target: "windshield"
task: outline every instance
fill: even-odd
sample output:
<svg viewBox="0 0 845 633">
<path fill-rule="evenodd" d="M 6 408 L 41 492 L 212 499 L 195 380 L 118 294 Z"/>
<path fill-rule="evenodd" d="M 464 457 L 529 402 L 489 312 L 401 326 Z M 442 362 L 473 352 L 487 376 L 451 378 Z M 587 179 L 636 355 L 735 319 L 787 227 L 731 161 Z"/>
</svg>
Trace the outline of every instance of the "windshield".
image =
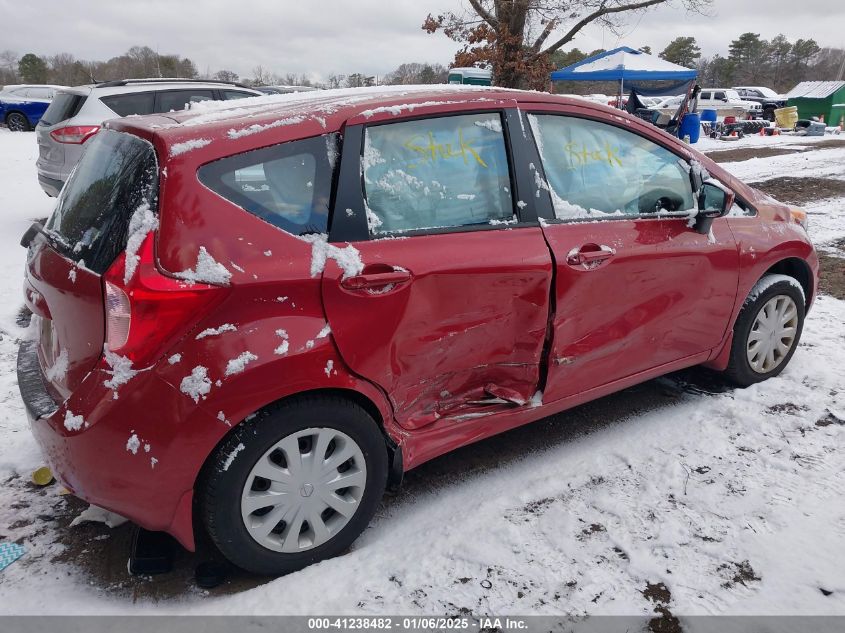
<svg viewBox="0 0 845 633">
<path fill-rule="evenodd" d="M 733 100 L 742 100 L 742 99 L 739 94 L 736 90 L 725 90 L 725 95 L 728 99 Z"/>
<path fill-rule="evenodd" d="M 94 272 L 103 273 L 125 247 L 129 221 L 136 209 L 145 204 L 155 211 L 158 183 L 156 155 L 151 144 L 133 135 L 104 129 L 89 141 L 83 157 L 62 190 L 53 213 L 45 228 L 59 236 L 65 256 L 81 263 Z"/>
</svg>

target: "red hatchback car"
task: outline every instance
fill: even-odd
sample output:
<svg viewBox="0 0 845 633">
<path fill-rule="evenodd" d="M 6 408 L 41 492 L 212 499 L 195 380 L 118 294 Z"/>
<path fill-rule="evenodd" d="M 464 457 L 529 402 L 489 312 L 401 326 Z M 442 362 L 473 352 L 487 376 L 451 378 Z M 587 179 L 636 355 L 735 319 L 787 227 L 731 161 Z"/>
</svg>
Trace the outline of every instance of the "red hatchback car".
<svg viewBox="0 0 845 633">
<path fill-rule="evenodd" d="M 280 574 L 343 552 L 367 526 L 387 486 L 399 485 L 403 473 L 440 454 L 666 373 L 701 363 L 721 371 L 732 381 L 745 386 L 780 373 L 794 352 L 817 285 L 817 257 L 803 225 L 806 217 L 736 180 L 703 155 L 638 119 L 600 105 L 538 93 L 488 89 L 429 87 L 389 91 L 333 91 L 242 100 L 227 109 L 206 105 L 188 112 L 111 121 L 93 140 L 44 227 L 36 223 L 23 238 L 29 252 L 24 295 L 34 320 L 34 336 L 20 347 L 18 372 L 33 431 L 58 479 L 75 494 L 151 529 L 169 532 L 190 550 L 203 529 L 232 562 L 255 573 Z"/>
</svg>

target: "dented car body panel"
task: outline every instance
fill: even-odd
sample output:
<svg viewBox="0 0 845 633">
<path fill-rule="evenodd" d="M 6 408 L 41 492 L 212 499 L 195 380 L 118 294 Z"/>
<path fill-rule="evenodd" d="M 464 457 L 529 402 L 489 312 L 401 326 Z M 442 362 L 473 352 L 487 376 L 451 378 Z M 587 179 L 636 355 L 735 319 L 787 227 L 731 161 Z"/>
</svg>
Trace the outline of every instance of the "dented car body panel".
<svg viewBox="0 0 845 633">
<path fill-rule="evenodd" d="M 100 272 L 80 266 L 77 255 L 38 235 L 30 245 L 25 291 L 27 305 L 42 321 L 36 344 L 22 347 L 19 374 L 34 433 L 57 477 L 81 498 L 126 516 L 147 529 L 168 531 L 190 549 L 194 548 L 192 494 L 210 454 L 242 422 L 293 395 L 321 392 L 344 395 L 365 407 L 381 428 L 396 469 L 407 470 L 451 450 L 657 376 L 702 362 L 723 368 L 734 322 L 750 289 L 767 271 L 788 269 L 801 276 L 809 306 L 816 291 L 818 263 L 811 242 L 785 206 L 763 196 L 672 137 L 624 113 L 585 102 L 516 91 L 425 88 L 405 94 L 378 93 L 290 95 L 231 107 L 108 122 L 109 133 L 139 137 L 154 147 L 157 166 L 152 220 L 140 213 L 122 229 L 123 253 Z M 546 113 L 596 121 L 624 130 L 673 153 L 682 162 L 699 165 L 738 196 L 744 213 L 715 219 L 710 232 L 696 232 L 691 217 L 610 217 L 587 221 L 557 218 L 529 113 Z M 488 216 L 479 201 L 468 207 L 481 221 L 380 235 L 372 222 L 376 178 L 366 179 L 365 139 L 371 127 L 477 115 L 477 125 L 406 145 L 433 158 L 402 177 L 411 183 L 441 158 L 456 170 L 475 168 L 482 179 L 494 164 L 501 170 L 495 202 L 505 215 Z M 461 191 L 447 212 L 460 215 L 474 196 Z M 279 192 L 295 190 L 297 199 L 279 200 Z M 285 181 L 299 170 L 316 175 Z M 64 351 L 67 368 L 56 367 Z"/>
</svg>

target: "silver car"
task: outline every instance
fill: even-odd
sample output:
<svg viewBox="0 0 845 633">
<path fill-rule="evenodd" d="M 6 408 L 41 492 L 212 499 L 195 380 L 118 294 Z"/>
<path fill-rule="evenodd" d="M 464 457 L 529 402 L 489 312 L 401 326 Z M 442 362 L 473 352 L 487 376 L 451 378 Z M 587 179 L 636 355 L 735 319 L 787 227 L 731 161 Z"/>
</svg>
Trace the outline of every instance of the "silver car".
<svg viewBox="0 0 845 633">
<path fill-rule="evenodd" d="M 84 152 L 86 141 L 98 132 L 104 121 L 118 117 L 168 112 L 185 109 L 190 103 L 208 100 L 230 100 L 263 95 L 262 93 L 234 83 L 197 80 L 171 79 L 140 79 L 115 81 L 63 89 L 56 93 L 51 104 L 36 127 L 36 135 L 39 148 L 39 157 L 36 163 L 39 183 L 48 196 L 56 197 Z"/>
</svg>

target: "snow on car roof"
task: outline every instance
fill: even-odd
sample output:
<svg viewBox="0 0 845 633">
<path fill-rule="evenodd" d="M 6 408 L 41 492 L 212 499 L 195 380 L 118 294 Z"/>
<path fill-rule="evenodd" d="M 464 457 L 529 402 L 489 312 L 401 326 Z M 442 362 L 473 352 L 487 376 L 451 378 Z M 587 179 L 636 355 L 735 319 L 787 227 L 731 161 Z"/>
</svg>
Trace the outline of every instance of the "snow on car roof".
<svg viewBox="0 0 845 633">
<path fill-rule="evenodd" d="M 339 130 L 345 122 L 355 118 L 372 123 L 387 120 L 394 116 L 411 113 L 417 109 L 443 105 L 456 105 L 500 108 L 507 102 L 564 104 L 601 110 L 635 126 L 643 123 L 622 111 L 609 108 L 605 105 L 543 92 L 518 90 L 484 86 L 437 84 L 431 85 L 387 86 L 327 90 L 282 94 L 273 94 L 228 101 L 204 101 L 191 104 L 189 110 L 144 116 L 133 116 L 107 121 L 104 127 L 138 134 L 150 140 L 156 136 L 170 157 L 189 157 L 194 150 L 206 147 L 213 153 L 202 152 L 205 160 L 219 151 L 221 156 L 232 149 L 228 144 L 255 135 L 265 135 L 261 142 L 276 143 L 301 137 L 322 134 Z M 240 152 L 255 147 L 254 141 L 244 145 Z M 191 139 L 203 139 L 202 145 L 191 143 Z"/>
<path fill-rule="evenodd" d="M 318 121 L 324 129 L 328 129 L 327 119 L 331 117 L 334 124 L 358 115 L 372 116 L 383 113 L 397 114 L 424 106 L 507 100 L 538 101 L 569 101 L 564 98 L 546 93 L 477 86 L 438 84 L 417 86 L 386 86 L 327 90 L 258 96 L 229 101 L 205 101 L 191 104 L 188 110 L 157 115 L 112 121 L 110 125 L 116 127 L 135 127 L 148 129 L 163 137 L 184 140 L 189 129 L 196 134 L 222 135 L 234 139 L 273 128 L 309 120 Z"/>
</svg>

